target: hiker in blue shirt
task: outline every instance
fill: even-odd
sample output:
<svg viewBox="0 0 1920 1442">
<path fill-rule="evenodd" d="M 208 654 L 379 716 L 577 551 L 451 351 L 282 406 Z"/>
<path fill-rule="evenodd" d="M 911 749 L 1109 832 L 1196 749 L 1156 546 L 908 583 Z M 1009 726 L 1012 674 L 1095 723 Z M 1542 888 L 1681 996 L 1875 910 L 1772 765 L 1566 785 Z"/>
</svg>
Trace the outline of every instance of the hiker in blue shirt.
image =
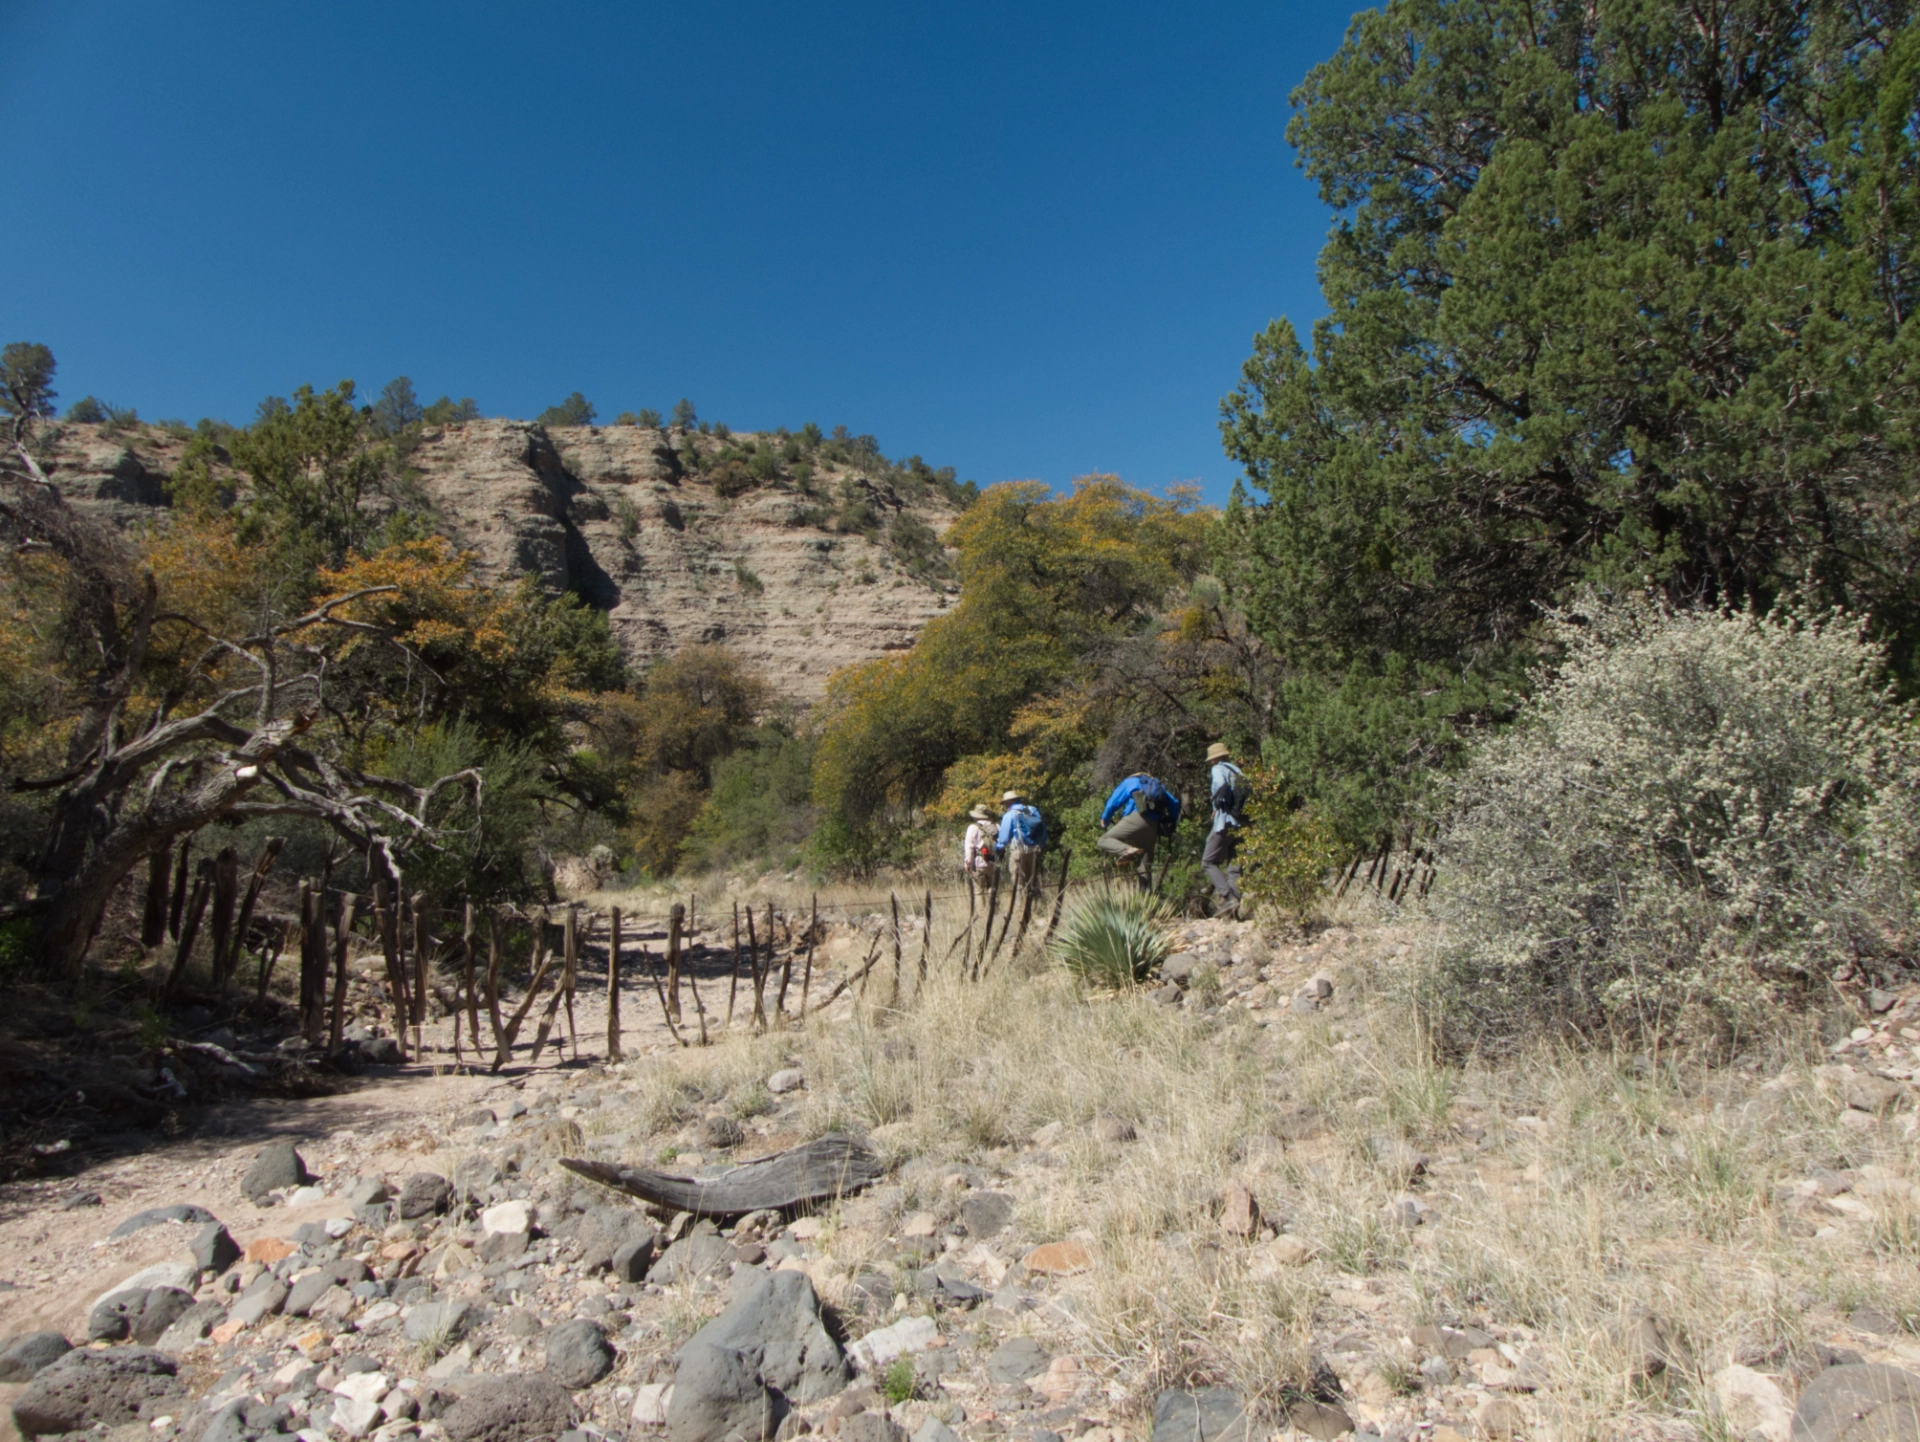
<svg viewBox="0 0 1920 1442">
<path fill-rule="evenodd" d="M 1246 824 L 1245 810 L 1252 790 L 1244 774 L 1232 760 L 1229 746 L 1218 741 L 1209 747 L 1206 758 L 1210 766 L 1209 798 L 1212 811 L 1212 824 L 1202 855 L 1203 868 L 1215 891 L 1216 916 L 1237 917 L 1242 898 L 1238 887 L 1241 871 L 1234 863 L 1239 841 L 1239 829 Z"/>
<path fill-rule="evenodd" d="M 1030 894 L 1038 882 L 1041 853 L 1048 839 L 1045 823 L 1038 809 L 1026 801 L 1018 791 L 1008 790 L 1002 796 L 1004 808 L 995 843 L 995 853 L 1005 857 L 1008 873 L 1015 895 L 1025 888 Z"/>
<path fill-rule="evenodd" d="M 1160 780 L 1141 772 L 1124 778 L 1111 793 L 1102 812 L 1101 824 L 1108 828 L 1095 844 L 1102 853 L 1114 857 L 1121 867 L 1135 865 L 1142 888 L 1150 886 L 1153 856 L 1159 838 L 1172 836 L 1178 824 L 1182 803 Z"/>
</svg>

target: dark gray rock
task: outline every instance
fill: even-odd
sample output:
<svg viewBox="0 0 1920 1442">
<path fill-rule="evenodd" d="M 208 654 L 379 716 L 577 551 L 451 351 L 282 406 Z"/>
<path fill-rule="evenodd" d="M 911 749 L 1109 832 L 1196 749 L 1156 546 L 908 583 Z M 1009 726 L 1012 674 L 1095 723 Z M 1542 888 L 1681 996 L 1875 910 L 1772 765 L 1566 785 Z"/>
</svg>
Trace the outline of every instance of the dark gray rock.
<svg viewBox="0 0 1920 1442">
<path fill-rule="evenodd" d="M 734 1260 L 734 1246 L 713 1232 L 698 1231 L 669 1246 L 652 1268 L 653 1280 L 664 1283 L 723 1278 L 727 1276 Z"/>
<path fill-rule="evenodd" d="M 193 1260 L 203 1272 L 223 1273 L 240 1258 L 243 1252 L 225 1227 L 216 1220 L 208 1219 L 196 1232 L 189 1248 Z"/>
<path fill-rule="evenodd" d="M 842 1442 L 908 1442 L 908 1433 L 883 1412 L 877 1411 L 863 1411 L 842 1420 L 839 1436 Z M 1039 1439 L 1036 1432 L 1035 1442 Z"/>
<path fill-rule="evenodd" d="M 88 1341 L 116 1342 L 131 1339 L 144 1345 L 152 1345 L 192 1304 L 192 1295 L 178 1288 L 165 1286 L 119 1292 L 103 1300 L 95 1306 L 88 1318 Z"/>
<path fill-rule="evenodd" d="M 393 1219 L 393 1209 L 391 1204 L 383 1202 L 357 1207 L 354 1212 L 354 1219 L 356 1223 L 372 1232 L 383 1232 Z"/>
<path fill-rule="evenodd" d="M 99 1424 L 111 1428 L 137 1420 L 147 1420 L 163 1411 L 176 1411 L 184 1392 L 177 1380 L 175 1361 L 161 1353 L 147 1348 L 111 1348 L 100 1350 L 76 1349 L 40 1371 L 12 1405 L 15 1424 L 24 1436 L 83 1431 Z"/>
<path fill-rule="evenodd" d="M 941 1273 L 937 1268 L 927 1268 L 916 1274 L 916 1291 L 921 1295 L 933 1298 L 937 1303 L 960 1307 L 972 1307 L 984 1300 L 987 1295 L 985 1291 L 963 1277 Z"/>
<path fill-rule="evenodd" d="M 982 1191 L 968 1193 L 960 1202 L 960 1215 L 970 1238 L 981 1240 L 994 1236 L 1005 1229 L 1011 1222 L 1014 1210 L 1012 1198 L 1002 1193 Z"/>
<path fill-rule="evenodd" d="M 797 1271 L 767 1272 L 757 1268 L 742 1268 L 733 1278 L 725 1311 L 695 1334 L 688 1347 L 698 1344 L 747 1356 L 760 1380 L 796 1403 L 807 1406 L 842 1391 L 852 1376 L 842 1349 L 823 1325 L 818 1299 L 808 1276 Z"/>
<path fill-rule="evenodd" d="M 75 1192 L 59 1204 L 57 1210 L 64 1212 L 103 1205 L 103 1199 L 99 1193 L 83 1190 Z"/>
<path fill-rule="evenodd" d="M 1909 1442 L 1920 1435 L 1920 1376 L 1889 1365 L 1837 1365 L 1820 1372 L 1801 1393 L 1791 1423 L 1791 1442 Z"/>
<path fill-rule="evenodd" d="M 72 1344 L 58 1331 L 35 1331 L 12 1337 L 0 1351 L 0 1383 L 17 1383 L 29 1381 L 40 1371 L 72 1350 Z"/>
<path fill-rule="evenodd" d="M 249 1442 L 249 1434 L 246 1425 L 246 1406 L 248 1399 L 243 1398 L 228 1403 L 217 1410 L 208 1420 L 200 1435 L 199 1442 Z"/>
<path fill-rule="evenodd" d="M 264 1271 L 227 1313 L 228 1319 L 252 1326 L 270 1316 L 277 1315 L 285 1303 L 289 1294 L 288 1286 Z"/>
<path fill-rule="evenodd" d="M 681 1350 L 666 1419 L 666 1442 L 764 1442 L 772 1437 L 779 1421 L 777 1401 L 760 1378 L 754 1361 L 739 1350 L 705 1342 L 696 1337 Z"/>
<path fill-rule="evenodd" d="M 350 1206 L 356 1209 L 377 1205 L 391 1200 L 389 1189 L 382 1178 L 361 1176 L 355 1178 L 345 1193 L 345 1199 Z"/>
<path fill-rule="evenodd" d="M 988 1374 L 994 1381 L 1004 1385 L 1013 1385 L 1024 1382 L 1046 1370 L 1052 1359 L 1050 1355 L 1030 1338 L 1012 1338 L 1001 1344 L 987 1359 Z"/>
<path fill-rule="evenodd" d="M 615 1365 L 616 1353 L 597 1323 L 583 1317 L 561 1323 L 547 1332 L 545 1342 L 546 1372 L 570 1390 L 593 1385 L 609 1374 Z"/>
<path fill-rule="evenodd" d="M 242 1193 L 258 1206 L 275 1190 L 302 1185 L 313 1179 L 291 1139 L 282 1139 L 270 1143 L 259 1153 L 241 1181 Z"/>
<path fill-rule="evenodd" d="M 196 1205 L 176 1204 L 169 1206 L 150 1208 L 135 1214 L 122 1222 L 109 1234 L 110 1238 L 124 1237 L 153 1226 L 167 1223 L 180 1224 L 202 1224 L 216 1221 L 213 1214 Z"/>
<path fill-rule="evenodd" d="M 1160 1393 L 1154 1404 L 1151 1442 L 1248 1442 L 1249 1422 L 1240 1398 L 1228 1388 L 1213 1387 L 1194 1390 L 1171 1390 Z"/>
<path fill-rule="evenodd" d="M 398 1216 L 404 1220 L 414 1220 L 446 1212 L 453 1199 L 453 1188 L 445 1177 L 430 1172 L 420 1172 L 409 1177 L 403 1185 L 398 1200 Z"/>
<path fill-rule="evenodd" d="M 656 1231 L 645 1214 L 634 1208 L 601 1205 L 592 1207 L 573 1223 L 573 1238 L 581 1252 L 579 1267 L 590 1273 L 609 1268 L 615 1254 L 629 1243 L 644 1239 L 650 1252 Z M 636 1276 L 623 1280 L 640 1280 Z"/>
<path fill-rule="evenodd" d="M 452 1442 L 529 1442 L 533 1439 L 553 1437 L 570 1427 L 572 1407 L 569 1393 L 552 1379 L 541 1374 L 520 1374 L 509 1376 L 483 1377 L 465 1384 L 458 1399 L 439 1418 Z"/>
<path fill-rule="evenodd" d="M 199 1340 L 204 1339 L 213 1327 L 221 1323 L 226 1317 L 226 1308 L 219 1302 L 210 1300 L 192 1303 L 161 1335 L 155 1344 L 160 1350 L 170 1353 L 182 1352 Z"/>
<path fill-rule="evenodd" d="M 465 1158 L 455 1166 L 451 1179 L 454 1187 L 462 1196 L 478 1201 L 489 1200 L 491 1189 L 503 1180 L 502 1172 L 487 1156 L 476 1154 Z"/>
<path fill-rule="evenodd" d="M 654 1236 L 650 1234 L 624 1243 L 613 1253 L 609 1267 L 610 1274 L 619 1280 L 628 1283 L 640 1282 L 647 1277 L 653 1256 Z"/>
<path fill-rule="evenodd" d="M 1848 1323 L 1854 1330 L 1880 1336 L 1897 1337 L 1902 1330 L 1899 1324 L 1880 1309 L 1870 1306 L 1863 1306 L 1854 1309 L 1848 1316 Z"/>
<path fill-rule="evenodd" d="M 306 1316 L 333 1285 L 349 1286 L 369 1280 L 371 1275 L 365 1264 L 356 1259 L 350 1258 L 328 1263 L 296 1280 L 292 1285 L 283 1307 L 284 1314 L 291 1316 Z"/>
<path fill-rule="evenodd" d="M 524 1232 L 497 1232 L 485 1235 L 476 1249 L 476 1256 L 483 1263 L 511 1261 L 525 1255 L 529 1246 L 528 1235 Z"/>
</svg>

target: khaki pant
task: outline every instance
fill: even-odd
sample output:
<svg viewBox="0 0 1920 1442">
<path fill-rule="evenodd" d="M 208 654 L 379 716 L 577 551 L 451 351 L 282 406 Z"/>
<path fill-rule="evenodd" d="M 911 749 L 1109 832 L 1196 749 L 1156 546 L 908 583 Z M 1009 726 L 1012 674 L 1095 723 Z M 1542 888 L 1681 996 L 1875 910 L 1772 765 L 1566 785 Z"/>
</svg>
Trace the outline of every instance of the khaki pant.
<svg viewBox="0 0 1920 1442">
<path fill-rule="evenodd" d="M 1153 857 L 1159 834 L 1157 829 L 1148 818 L 1136 811 L 1121 818 L 1100 837 L 1095 846 L 1104 854 L 1125 860 L 1133 851 L 1139 851 L 1137 873 L 1144 886 L 1150 880 Z"/>
<path fill-rule="evenodd" d="M 1004 855 L 1007 869 L 1007 879 L 1016 895 L 1021 889 L 1032 889 L 1038 885 L 1042 852 L 1037 848 L 1031 847 L 1016 837 L 1010 840 Z"/>
</svg>

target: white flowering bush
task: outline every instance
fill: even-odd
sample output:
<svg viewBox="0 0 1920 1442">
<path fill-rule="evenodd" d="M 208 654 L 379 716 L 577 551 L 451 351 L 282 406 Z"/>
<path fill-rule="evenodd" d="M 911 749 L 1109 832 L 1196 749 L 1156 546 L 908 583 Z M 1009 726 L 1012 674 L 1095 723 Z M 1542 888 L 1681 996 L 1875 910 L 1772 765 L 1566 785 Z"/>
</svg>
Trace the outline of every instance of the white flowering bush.
<svg viewBox="0 0 1920 1442">
<path fill-rule="evenodd" d="M 1920 859 L 1920 749 L 1911 712 L 1896 701 L 1885 679 L 1885 658 L 1855 618 L 1839 614 L 1677 611 L 1648 600 L 1592 602 L 1551 621 L 1565 660 L 1543 677 L 1519 725 L 1489 742 L 1450 790 L 1434 902 L 1444 929 L 1427 982 L 1442 1036 L 1456 1047 L 1498 1048 L 1544 1030 L 1636 1038 L 1712 1035 L 1726 1041 L 1818 996 L 1844 967 L 1869 975 L 1902 971 L 1915 958 L 1915 862 Z"/>
</svg>

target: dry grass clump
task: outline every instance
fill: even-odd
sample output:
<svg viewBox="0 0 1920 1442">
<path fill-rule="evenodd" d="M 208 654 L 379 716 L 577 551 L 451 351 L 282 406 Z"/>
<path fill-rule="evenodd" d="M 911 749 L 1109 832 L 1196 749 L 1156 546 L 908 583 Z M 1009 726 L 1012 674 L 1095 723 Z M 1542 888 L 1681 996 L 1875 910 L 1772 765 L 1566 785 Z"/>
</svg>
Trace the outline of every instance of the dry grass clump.
<svg viewBox="0 0 1920 1442">
<path fill-rule="evenodd" d="M 1343 974 L 1335 1012 L 1256 1026 L 1243 1012 L 1170 1010 L 1134 994 L 1092 996 L 1056 969 L 1026 976 L 1004 967 L 974 985 L 937 973 L 897 1005 L 879 991 L 851 1018 L 656 1059 L 635 1069 L 633 1117 L 643 1125 L 687 1119 L 672 1087 L 691 1083 L 710 1107 L 761 1086 L 771 1069 L 797 1061 L 808 1075 L 799 1130 L 862 1129 L 901 1167 L 903 1208 L 938 1204 L 942 1164 L 965 1161 L 1006 1175 L 1026 1242 L 1080 1237 L 1097 1258 L 1092 1271 L 1058 1285 L 1071 1294 L 1072 1345 L 1109 1365 L 1127 1404 L 1144 1408 L 1164 1385 L 1216 1380 L 1237 1387 L 1271 1416 L 1314 1381 L 1315 1359 L 1331 1356 L 1349 1390 L 1384 1406 L 1429 1385 L 1403 1340 L 1410 1327 L 1434 1322 L 1497 1329 L 1546 1383 L 1524 1406 L 1539 1425 L 1569 1438 L 1707 1420 L 1706 1377 L 1735 1357 L 1784 1370 L 1849 1309 L 1869 1303 L 1897 1318 L 1920 1318 L 1920 1172 L 1895 1120 L 1868 1134 L 1841 1125 L 1810 1035 L 1787 1033 L 1743 1070 L 1538 1048 L 1498 1063 L 1443 1065 L 1406 1002 L 1359 966 Z M 1799 1216 L 1783 1198 L 1818 1166 L 1869 1178 L 1866 1217 Z M 1263 1240 L 1227 1235 L 1216 1208 L 1230 1182 L 1251 1188 L 1267 1220 L 1312 1249 L 1309 1261 L 1290 1262 Z M 1638 1376 L 1627 1323 L 1650 1310 L 1690 1344 L 1696 1366 Z M 823 1239 L 823 1292 L 859 1267 L 891 1264 L 883 1228 L 850 1226 Z M 1135 1140 L 1106 1143 L 1089 1123 L 1108 1115 L 1132 1124 Z M 1334 1352 L 1335 1341 L 1356 1334 L 1371 1338 L 1365 1359 Z M 1042 1156 L 1026 1139 L 1053 1121 L 1063 1125 Z M 1405 1226 L 1409 1200 L 1426 1209 L 1423 1225 Z"/>
</svg>

